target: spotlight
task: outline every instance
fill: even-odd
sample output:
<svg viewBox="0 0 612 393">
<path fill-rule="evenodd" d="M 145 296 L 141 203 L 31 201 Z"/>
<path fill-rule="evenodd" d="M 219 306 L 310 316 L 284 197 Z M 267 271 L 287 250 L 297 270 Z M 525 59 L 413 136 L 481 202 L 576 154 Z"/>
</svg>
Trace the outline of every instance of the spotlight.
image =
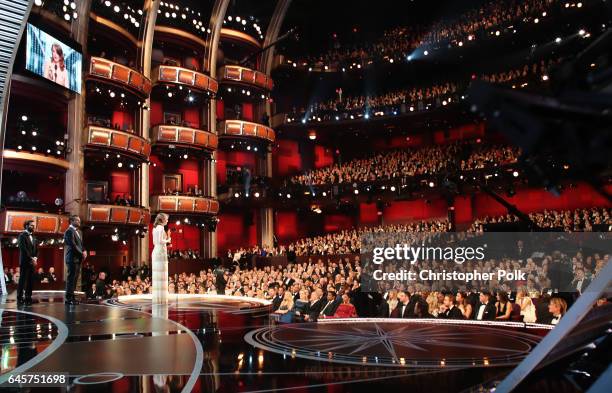
<svg viewBox="0 0 612 393">
<path fill-rule="evenodd" d="M 289 200 L 291 198 L 291 194 L 287 193 L 289 194 L 286 194 L 286 196 Z"/>
<path fill-rule="evenodd" d="M 26 115 L 22 115 L 21 118 L 22 121 L 24 122 L 28 121 L 28 117 Z"/>
<path fill-rule="evenodd" d="M 254 194 L 255 198 L 259 198 L 260 197 L 260 193 L 259 192 L 255 192 Z"/>
<path fill-rule="evenodd" d="M 113 234 L 111 237 L 112 241 L 116 242 L 117 241 L 119 240 L 119 236 L 117 234 Z"/>
<path fill-rule="evenodd" d="M 584 36 L 586 33 L 587 32 L 583 29 L 580 29 L 578 33 L 580 36 Z"/>
<path fill-rule="evenodd" d="M 95 228 L 94 224 L 93 226 L 92 224 L 90 227 L 90 230 L 94 230 Z"/>
<path fill-rule="evenodd" d="M 355 189 L 354 192 L 355 195 L 358 195 L 359 194 L 359 190 L 357 189 Z"/>
<path fill-rule="evenodd" d="M 426 49 L 424 52 L 425 57 L 426 55 L 427 57 L 429 53 Z"/>
<path fill-rule="evenodd" d="M 560 42 L 561 44 L 562 39 L 561 37 L 557 37 L 555 40 L 555 43 L 559 44 Z"/>
<path fill-rule="evenodd" d="M 429 187 L 432 188 L 435 186 L 435 183 L 432 181 L 429 182 Z"/>
<path fill-rule="evenodd" d="M 234 197 L 237 198 L 239 198 L 240 195 L 237 191 L 235 194 L 234 192 Z"/>
<path fill-rule="evenodd" d="M 123 167 L 123 163 L 120 162 L 116 165 L 120 168 L 122 168 Z"/>
<path fill-rule="evenodd" d="M 516 177 L 515 178 L 519 176 L 519 172 L 515 170 L 516 171 L 513 171 L 512 175 L 514 176 L 512 177 Z"/>
<path fill-rule="evenodd" d="M 322 192 L 322 196 L 325 197 L 327 196 L 327 193 L 326 192 Z"/>
<path fill-rule="evenodd" d="M 187 159 L 188 157 L 187 153 L 186 155 L 185 153 L 183 156 L 184 159 Z"/>
<path fill-rule="evenodd" d="M 173 93 L 172 92 L 168 92 L 167 95 L 169 98 L 173 97 Z"/>
<path fill-rule="evenodd" d="M 176 226 L 180 226 L 181 225 L 181 221 L 179 220 L 178 219 L 175 223 Z"/>
<path fill-rule="evenodd" d="M 18 240 L 17 238 L 13 238 L 11 241 L 12 244 L 16 244 Z"/>
</svg>

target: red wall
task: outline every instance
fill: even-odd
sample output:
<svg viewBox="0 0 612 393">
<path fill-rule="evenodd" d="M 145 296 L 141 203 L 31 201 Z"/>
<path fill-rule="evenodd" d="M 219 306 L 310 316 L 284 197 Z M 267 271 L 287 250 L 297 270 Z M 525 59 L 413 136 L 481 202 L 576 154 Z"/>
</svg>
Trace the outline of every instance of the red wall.
<svg viewBox="0 0 612 393">
<path fill-rule="evenodd" d="M 200 112 L 199 108 L 188 107 L 190 108 L 185 108 L 183 111 L 183 120 L 188 123 L 190 127 L 195 128 L 200 128 Z"/>
<path fill-rule="evenodd" d="M 329 215 L 324 215 L 324 232 L 335 232 L 355 227 L 355 223 L 354 218 L 348 215 L 334 214 Z"/>
<path fill-rule="evenodd" d="M 54 267 L 56 275 L 60 280 L 63 276 L 63 268 L 64 264 L 63 257 L 63 250 L 55 247 L 39 247 L 38 252 L 38 264 L 36 268 L 43 267 L 46 273 L 50 267 Z M 2 260 L 4 268 L 14 268 L 19 266 L 19 249 L 15 247 L 8 248 L 2 247 Z"/>
<path fill-rule="evenodd" d="M 193 159 L 183 160 L 183 159 L 172 162 L 168 161 L 160 161 L 158 157 L 153 155 L 150 157 L 151 165 L 149 166 L 150 172 L 150 192 L 153 194 L 159 193 L 163 191 L 163 174 L 182 174 L 183 179 L 182 180 L 183 192 L 186 192 L 189 187 L 192 187 L 197 184 L 200 189 L 204 184 L 200 184 L 199 171 L 199 162 Z"/>
<path fill-rule="evenodd" d="M 434 132 L 434 142 L 437 144 L 443 144 L 470 138 L 480 137 L 484 136 L 485 130 L 485 126 L 483 122 L 479 124 L 470 124 L 460 127 L 445 131 L 442 130 Z"/>
<path fill-rule="evenodd" d="M 299 153 L 299 145 L 297 141 L 291 140 L 277 140 L 277 146 L 274 150 L 273 156 L 274 158 L 274 168 L 273 168 L 275 176 L 285 176 L 297 173 L 302 170 L 302 163 L 301 156 Z"/>
<path fill-rule="evenodd" d="M 377 150 L 393 149 L 406 148 L 413 148 L 421 146 L 425 144 L 425 140 L 424 136 L 420 134 L 405 136 L 396 136 L 391 138 L 385 139 L 379 139 L 374 142 L 374 148 Z"/>
<path fill-rule="evenodd" d="M 517 190 L 516 195 L 504 198 L 509 202 L 525 213 L 540 211 L 545 209 L 558 210 L 570 210 L 598 206 L 611 206 L 603 197 L 598 194 L 589 186 L 585 184 L 580 184 L 573 188 L 566 188 L 558 198 L 552 194 L 542 189 L 531 189 Z M 478 194 L 474 197 L 473 208 L 473 217 L 496 216 L 506 214 L 506 209 L 486 194 Z M 612 189 L 609 185 L 608 189 Z"/>
<path fill-rule="evenodd" d="M 217 103 L 216 110 L 217 120 L 223 120 L 225 119 L 224 106 L 224 101 L 222 100 L 218 100 L 216 101 Z"/>
<path fill-rule="evenodd" d="M 114 111 L 112 115 L 112 126 L 118 125 L 121 130 L 134 129 L 134 118 L 133 113 L 128 112 L 124 111 Z"/>
<path fill-rule="evenodd" d="M 224 213 L 219 215 L 219 221 L 216 232 L 217 232 L 218 247 L 219 255 L 224 255 L 228 248 L 234 250 L 240 247 L 252 246 L 258 243 L 257 240 L 257 215 L 253 213 L 253 224 L 249 226 L 246 225 L 244 214 L 236 213 Z"/>
<path fill-rule="evenodd" d="M 393 202 L 383 210 L 383 219 L 385 224 L 398 223 L 416 220 L 421 220 L 433 218 L 446 218 L 448 213 L 446 201 L 442 199 L 436 199 L 428 203 L 424 200 L 402 201 L 397 201 Z"/>
<path fill-rule="evenodd" d="M 253 104 L 249 103 L 243 103 L 242 108 L 242 118 L 245 120 L 250 121 L 254 121 L 254 115 Z"/>
<path fill-rule="evenodd" d="M 228 165 L 235 166 L 247 167 L 250 169 L 253 176 L 257 173 L 256 158 L 256 153 L 230 151 L 228 152 L 219 150 L 217 153 L 217 180 L 219 184 L 223 184 L 227 181 L 226 171 Z"/>
<path fill-rule="evenodd" d="M 155 126 L 163 123 L 163 107 L 161 102 L 151 100 L 150 117 L 151 126 Z"/>
<path fill-rule="evenodd" d="M 316 144 L 314 153 L 315 157 L 314 168 L 320 168 L 325 167 L 333 165 L 334 161 L 334 156 L 332 148 L 327 148 L 323 146 L 317 145 Z"/>
<path fill-rule="evenodd" d="M 190 249 L 195 250 L 200 250 L 200 236 L 201 232 L 199 228 L 193 225 L 187 225 L 183 223 L 180 225 L 176 225 L 176 221 L 172 221 L 168 223 L 168 228 L 172 230 L 171 236 L 172 242 L 171 241 L 172 247 L 169 249 L 184 250 Z M 150 235 L 149 237 L 149 247 L 152 252 L 153 246 L 152 236 Z M 150 224 L 149 229 L 149 233 L 152 234 L 153 227 Z"/>
<path fill-rule="evenodd" d="M 376 204 L 377 203 L 360 203 L 359 208 L 359 221 L 360 225 L 373 225 L 378 224 L 379 220 L 378 210 Z"/>
<path fill-rule="evenodd" d="M 115 171 L 110 174 L 110 197 L 112 201 L 118 194 L 121 198 L 125 194 L 130 195 L 132 194 L 131 189 L 132 180 L 131 179 L 131 175 L 129 171 Z"/>
</svg>

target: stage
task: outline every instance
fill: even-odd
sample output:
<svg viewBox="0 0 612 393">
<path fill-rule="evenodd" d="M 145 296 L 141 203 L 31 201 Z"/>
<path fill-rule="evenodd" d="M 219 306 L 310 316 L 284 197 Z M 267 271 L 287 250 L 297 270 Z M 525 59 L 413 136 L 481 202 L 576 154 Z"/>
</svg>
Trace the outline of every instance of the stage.
<svg viewBox="0 0 612 393">
<path fill-rule="evenodd" d="M 260 299 L 211 295 L 172 295 L 167 305 L 150 305 L 150 297 L 133 295 L 102 303 L 65 306 L 61 292 L 36 292 L 34 306 L 21 308 L 10 298 L 4 303 L 1 315 L 2 379 L 6 380 L 8 371 L 49 372 L 60 371 L 70 374 L 70 383 L 78 386 L 79 391 L 131 391 L 136 387 L 142 391 L 248 392 L 287 391 L 363 391 L 401 386 L 428 386 L 429 391 L 455 391 L 503 376 L 529 352 L 549 330 L 549 326 L 514 323 L 487 323 L 431 320 L 339 319 L 323 320 L 317 323 L 276 325 L 269 316 L 270 303 Z"/>
</svg>

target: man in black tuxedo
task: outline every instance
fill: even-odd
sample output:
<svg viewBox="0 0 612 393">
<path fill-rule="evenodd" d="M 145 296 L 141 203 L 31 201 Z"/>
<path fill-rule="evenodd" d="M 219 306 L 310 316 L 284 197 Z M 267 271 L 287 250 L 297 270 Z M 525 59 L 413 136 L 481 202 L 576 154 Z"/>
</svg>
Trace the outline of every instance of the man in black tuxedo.
<svg viewBox="0 0 612 393">
<path fill-rule="evenodd" d="M 332 317 L 335 313 L 337 308 L 340 303 L 340 299 L 337 298 L 336 292 L 332 291 L 328 291 L 327 294 L 327 300 L 320 313 L 320 316 L 328 317 Z"/>
<path fill-rule="evenodd" d="M 82 236 L 79 230 L 81 223 L 80 217 L 77 215 L 72 215 L 70 218 L 70 225 L 64 235 L 64 254 L 67 271 L 65 301 L 66 304 L 75 305 L 79 303 L 75 298 L 74 293 L 79 275 L 80 277 L 82 262 L 87 256 L 87 252 L 83 249 Z"/>
<path fill-rule="evenodd" d="M 19 305 L 23 304 L 30 305 L 32 304 L 32 287 L 34 279 L 35 268 L 37 264 L 37 251 L 36 240 L 33 236 L 33 234 L 35 227 L 33 220 L 27 220 L 24 224 L 24 231 L 19 235 L 18 240 L 20 271 L 20 276 L 18 284 L 17 301 Z"/>
<path fill-rule="evenodd" d="M 455 306 L 455 296 L 451 294 L 445 294 L 443 303 L 444 307 L 444 311 L 438 315 L 438 318 L 445 319 L 464 319 L 462 312 L 459 308 Z"/>
<path fill-rule="evenodd" d="M 391 314 L 391 318 L 409 318 L 413 315 L 410 310 L 410 297 L 408 292 L 400 291 L 398 294 L 398 303 L 396 307 Z"/>
<path fill-rule="evenodd" d="M 321 311 L 323 307 L 322 291 L 319 287 L 312 292 L 308 309 L 309 310 L 307 315 L 305 315 L 305 320 L 308 321 L 313 322 L 317 320 Z"/>
<path fill-rule="evenodd" d="M 491 293 L 487 291 L 482 291 L 480 294 L 480 303 L 479 307 L 475 310 L 476 320 L 496 320 L 496 310 L 495 303 L 492 299 Z"/>
<path fill-rule="evenodd" d="M 582 294 L 586 288 L 590 285 L 590 281 L 585 275 L 584 269 L 577 267 L 574 272 L 574 280 L 570 283 L 568 292 L 576 292 Z"/>
</svg>

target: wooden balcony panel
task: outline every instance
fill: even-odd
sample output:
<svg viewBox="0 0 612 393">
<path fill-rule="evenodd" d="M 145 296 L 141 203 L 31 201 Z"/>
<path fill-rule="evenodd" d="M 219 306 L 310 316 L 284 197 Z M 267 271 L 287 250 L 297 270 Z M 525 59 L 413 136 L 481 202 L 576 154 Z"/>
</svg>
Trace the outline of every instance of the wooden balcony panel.
<svg viewBox="0 0 612 393">
<path fill-rule="evenodd" d="M 153 143 L 164 143 L 189 147 L 196 149 L 203 149 L 211 151 L 215 150 L 217 148 L 218 144 L 217 136 L 207 131 L 186 127 L 170 125 L 159 125 L 152 128 L 152 133 Z"/>
<path fill-rule="evenodd" d="M 221 83 L 226 82 L 239 83 L 263 89 L 268 90 L 272 90 L 274 85 L 272 78 L 265 74 L 259 71 L 239 66 L 227 65 L 220 68 L 218 73 L 221 77 Z"/>
<path fill-rule="evenodd" d="M 116 151 L 122 151 L 125 153 L 130 154 L 143 161 L 148 160 L 151 152 L 151 145 L 149 141 L 139 136 L 123 131 L 96 126 L 88 126 L 85 130 L 87 137 L 87 148 L 107 148 Z"/>
<path fill-rule="evenodd" d="M 217 214 L 219 210 L 219 202 L 215 199 L 203 197 L 177 196 L 178 195 L 159 195 L 151 197 L 151 205 L 153 210 L 155 210 L 170 213 L 181 213 L 186 214 L 190 213 L 201 214 Z"/>
<path fill-rule="evenodd" d="M 218 90 L 218 83 L 210 77 L 202 73 L 190 69 L 173 66 L 161 65 L 153 71 L 153 84 L 162 83 L 172 83 L 187 86 L 193 89 L 214 94 L 216 94 Z"/>
<path fill-rule="evenodd" d="M 256 138 L 263 139 L 270 142 L 274 142 L 275 138 L 275 132 L 270 128 L 260 124 L 239 120 L 227 120 L 220 123 L 218 128 L 219 130 L 219 137 L 231 137 L 236 136 L 248 138 Z"/>
<path fill-rule="evenodd" d="M 68 228 L 68 215 L 62 215 L 37 212 L 32 212 L 12 210 L 7 210 L 0 213 L 0 219 L 1 231 L 4 233 L 11 233 L 16 234 L 21 233 L 24 229 L 23 224 L 28 220 L 34 220 L 36 228 L 35 233 L 48 235 L 61 234 Z"/>
<path fill-rule="evenodd" d="M 118 225 L 148 225 L 150 221 L 150 213 L 148 209 L 138 207 L 110 205 L 90 203 L 86 205 L 86 221 L 92 223 Z"/>
<path fill-rule="evenodd" d="M 89 76 L 101 80 L 110 82 L 116 85 L 124 86 L 143 98 L 147 98 L 150 94 L 152 86 L 151 81 L 138 71 L 125 66 L 103 58 L 96 57 L 92 57 L 90 63 Z"/>
</svg>

